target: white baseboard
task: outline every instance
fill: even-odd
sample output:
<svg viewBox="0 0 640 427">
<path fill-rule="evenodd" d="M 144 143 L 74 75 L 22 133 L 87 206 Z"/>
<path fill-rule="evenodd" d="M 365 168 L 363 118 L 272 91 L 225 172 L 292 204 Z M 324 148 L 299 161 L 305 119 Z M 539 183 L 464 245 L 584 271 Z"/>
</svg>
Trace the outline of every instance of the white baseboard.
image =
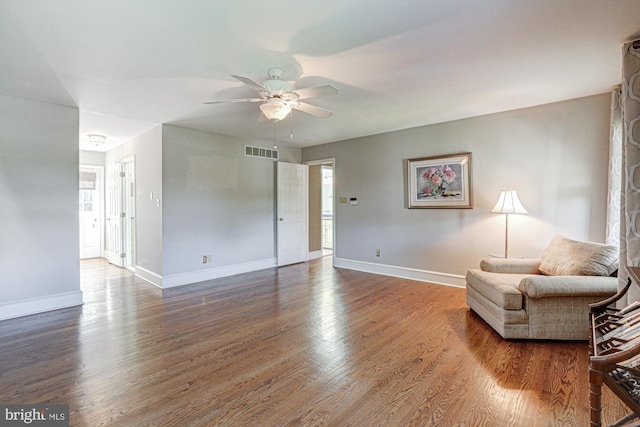
<svg viewBox="0 0 640 427">
<path fill-rule="evenodd" d="M 81 290 L 50 295 L 13 302 L 0 304 L 0 321 L 40 313 L 81 305 L 83 304 L 83 295 Z"/>
<path fill-rule="evenodd" d="M 181 286 L 264 269 L 272 268 L 278 266 L 273 258 L 246 263 L 220 267 L 166 276 L 162 276 L 140 267 L 136 267 L 136 275 L 146 281 L 161 289 Z M 334 258 L 334 267 L 343 268 L 371 273 L 426 282 L 442 285 L 462 288 L 466 287 L 465 276 L 437 272 L 359 261 L 338 258 Z M 314 259 L 315 252 L 309 252 L 309 258 Z"/>
<path fill-rule="evenodd" d="M 311 251 L 308 256 L 309 258 L 309 260 L 320 258 L 323 256 L 323 252 L 322 250 L 318 250 L 316 251 Z"/>
<path fill-rule="evenodd" d="M 157 287 L 162 289 L 162 276 L 159 275 L 151 271 L 139 266 L 135 266 L 135 274 L 139 277 Z"/>
<path fill-rule="evenodd" d="M 136 275 L 154 285 L 163 289 L 187 285 L 234 275 L 244 273 L 276 267 L 275 259 L 270 258 L 261 260 L 245 263 L 219 267 L 196 271 L 165 276 L 162 276 L 140 267 L 136 267 Z"/>
<path fill-rule="evenodd" d="M 466 281 L 464 276 L 438 272 L 402 267 L 338 258 L 334 258 L 334 267 L 343 268 L 377 274 L 407 279 L 460 288 L 466 288 Z"/>
</svg>

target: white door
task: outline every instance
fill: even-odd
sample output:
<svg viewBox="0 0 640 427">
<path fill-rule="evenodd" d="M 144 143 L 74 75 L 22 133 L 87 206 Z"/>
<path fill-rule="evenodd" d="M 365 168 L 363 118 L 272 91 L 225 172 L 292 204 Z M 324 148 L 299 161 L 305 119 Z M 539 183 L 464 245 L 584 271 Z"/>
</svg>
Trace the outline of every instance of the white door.
<svg viewBox="0 0 640 427">
<path fill-rule="evenodd" d="M 123 224 L 123 241 L 122 250 L 125 254 L 124 259 L 124 266 L 132 269 L 136 263 L 135 257 L 136 251 L 135 245 L 136 241 L 135 214 L 135 180 L 134 157 L 123 160 L 122 169 L 125 175 L 122 182 L 123 186 L 123 210 L 125 217 Z"/>
<path fill-rule="evenodd" d="M 102 228 L 101 197 L 102 168 L 98 167 L 81 167 L 79 179 L 79 224 L 80 246 L 80 259 L 101 257 Z"/>
<path fill-rule="evenodd" d="M 124 229 L 123 224 L 125 220 L 123 211 L 122 190 L 122 182 L 124 175 L 122 168 L 121 163 L 117 163 L 108 167 L 106 185 L 106 221 L 105 256 L 111 263 L 121 267 L 124 266 L 124 255 L 122 251 L 122 234 Z"/>
<path fill-rule="evenodd" d="M 278 162 L 277 167 L 277 264 L 280 266 L 308 261 L 308 169 L 307 165 Z"/>
</svg>

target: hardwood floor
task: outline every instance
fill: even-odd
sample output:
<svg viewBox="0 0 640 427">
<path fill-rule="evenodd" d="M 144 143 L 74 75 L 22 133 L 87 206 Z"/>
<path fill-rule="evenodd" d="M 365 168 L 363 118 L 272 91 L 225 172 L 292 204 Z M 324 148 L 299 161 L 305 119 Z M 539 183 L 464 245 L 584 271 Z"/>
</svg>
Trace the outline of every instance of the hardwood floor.
<svg viewBox="0 0 640 427">
<path fill-rule="evenodd" d="M 465 305 L 465 290 L 333 268 L 329 257 L 304 264 L 266 270 L 162 291 L 100 259 L 81 262 L 85 306 L 0 322 L 0 403 L 69 403 L 71 426 L 585 426 L 589 424 L 587 343 L 503 340 Z M 603 401 L 605 422 L 611 423 L 628 411 L 605 388 Z"/>
</svg>

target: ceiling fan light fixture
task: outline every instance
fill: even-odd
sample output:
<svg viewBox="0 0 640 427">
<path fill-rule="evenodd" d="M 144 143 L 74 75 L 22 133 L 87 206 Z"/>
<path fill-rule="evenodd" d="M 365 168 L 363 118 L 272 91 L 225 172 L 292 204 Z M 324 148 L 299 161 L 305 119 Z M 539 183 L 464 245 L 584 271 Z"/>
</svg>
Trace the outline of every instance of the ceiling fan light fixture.
<svg viewBox="0 0 640 427">
<path fill-rule="evenodd" d="M 320 96 L 339 95 L 338 89 L 331 85 L 314 86 L 293 91 L 293 85 L 281 79 L 284 70 L 277 68 L 268 69 L 269 79 L 261 83 L 257 82 L 251 78 L 238 75 L 231 76 L 258 92 L 259 97 L 221 100 L 217 101 L 205 101 L 206 104 L 235 103 L 239 102 L 262 103 L 259 107 L 262 112 L 259 121 L 267 120 L 276 122 L 285 118 L 295 109 L 314 116 L 324 118 L 331 117 L 333 111 L 300 101 Z"/>
<path fill-rule="evenodd" d="M 279 121 L 283 119 L 291 112 L 291 108 L 286 104 L 282 102 L 277 99 L 269 99 L 268 101 L 260 105 L 260 109 L 268 120 Z"/>
<path fill-rule="evenodd" d="M 268 80 L 261 83 L 267 89 L 266 93 L 277 94 L 281 95 L 291 91 L 291 85 L 285 81 L 279 80 Z"/>
<path fill-rule="evenodd" d="M 97 146 L 103 145 L 105 143 L 106 137 L 102 135 L 93 134 L 89 134 L 88 137 L 89 142 Z"/>
</svg>

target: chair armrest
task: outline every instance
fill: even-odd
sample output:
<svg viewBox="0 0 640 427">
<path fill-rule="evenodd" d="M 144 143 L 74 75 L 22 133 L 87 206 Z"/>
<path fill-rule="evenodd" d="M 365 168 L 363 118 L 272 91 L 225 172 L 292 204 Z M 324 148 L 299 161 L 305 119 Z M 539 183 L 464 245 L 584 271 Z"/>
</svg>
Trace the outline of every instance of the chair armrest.
<svg viewBox="0 0 640 427">
<path fill-rule="evenodd" d="M 489 272 L 516 274 L 540 274 L 538 269 L 542 259 L 536 258 L 526 258 L 522 259 L 510 258 L 486 258 L 481 261 L 480 266 L 481 270 Z"/>
<path fill-rule="evenodd" d="M 617 290 L 617 278 L 606 276 L 545 276 L 541 275 L 527 277 L 521 280 L 518 287 L 522 293 L 532 299 L 559 296 L 601 296 L 604 298 L 614 294 Z"/>
</svg>

